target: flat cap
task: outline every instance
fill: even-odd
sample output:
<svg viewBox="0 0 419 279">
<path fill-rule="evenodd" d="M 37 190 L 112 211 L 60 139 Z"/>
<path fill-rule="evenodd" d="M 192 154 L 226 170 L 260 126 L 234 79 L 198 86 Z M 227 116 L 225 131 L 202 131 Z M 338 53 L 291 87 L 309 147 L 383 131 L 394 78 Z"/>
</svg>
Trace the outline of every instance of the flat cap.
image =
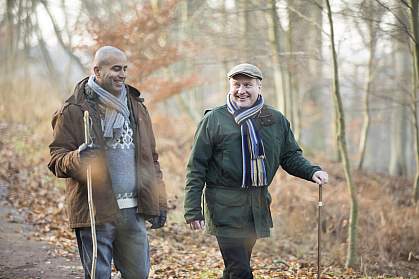
<svg viewBox="0 0 419 279">
<path fill-rule="evenodd" d="M 260 69 L 254 65 L 246 63 L 245 63 L 234 66 L 227 74 L 228 78 L 230 78 L 238 74 L 242 74 L 248 76 L 252 78 L 256 78 L 260 80 L 263 78 L 262 73 Z"/>
</svg>

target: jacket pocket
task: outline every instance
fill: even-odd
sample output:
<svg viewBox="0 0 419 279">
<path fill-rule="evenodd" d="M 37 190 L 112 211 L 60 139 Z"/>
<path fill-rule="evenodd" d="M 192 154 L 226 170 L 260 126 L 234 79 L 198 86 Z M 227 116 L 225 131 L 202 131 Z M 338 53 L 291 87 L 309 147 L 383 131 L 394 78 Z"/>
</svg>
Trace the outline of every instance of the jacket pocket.
<svg viewBox="0 0 419 279">
<path fill-rule="evenodd" d="M 267 217 L 267 223 L 270 228 L 273 228 L 273 221 L 271 212 L 270 207 L 272 202 L 272 198 L 269 192 L 267 190 L 265 195 L 267 210 L 266 219 Z"/>
<path fill-rule="evenodd" d="M 213 222 L 215 226 L 222 226 L 236 228 L 243 228 L 248 226 L 248 217 L 250 213 L 250 208 L 247 201 L 248 197 L 247 193 L 243 191 L 238 190 L 234 190 L 222 189 L 218 188 L 215 193 Z"/>
</svg>

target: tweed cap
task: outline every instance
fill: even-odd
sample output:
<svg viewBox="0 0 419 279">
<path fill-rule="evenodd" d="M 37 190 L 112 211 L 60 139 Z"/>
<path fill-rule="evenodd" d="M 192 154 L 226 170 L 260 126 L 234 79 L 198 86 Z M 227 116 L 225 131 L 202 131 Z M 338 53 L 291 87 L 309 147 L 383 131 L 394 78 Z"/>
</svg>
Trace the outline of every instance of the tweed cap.
<svg viewBox="0 0 419 279">
<path fill-rule="evenodd" d="M 242 64 L 240 64 L 235 66 L 227 73 L 227 77 L 230 78 L 238 74 L 242 74 L 248 76 L 252 78 L 256 78 L 260 80 L 263 78 L 262 73 L 260 69 L 254 65 L 246 63 Z"/>
</svg>

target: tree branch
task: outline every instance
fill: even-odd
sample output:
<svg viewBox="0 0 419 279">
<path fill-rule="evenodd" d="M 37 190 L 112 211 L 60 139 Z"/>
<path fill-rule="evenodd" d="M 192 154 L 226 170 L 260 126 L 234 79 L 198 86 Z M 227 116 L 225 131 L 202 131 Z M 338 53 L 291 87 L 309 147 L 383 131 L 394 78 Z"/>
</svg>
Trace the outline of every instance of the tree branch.
<svg viewBox="0 0 419 279">
<path fill-rule="evenodd" d="M 396 14 L 394 12 L 391 8 L 387 6 L 379 0 L 375 0 L 378 4 L 391 13 L 400 24 L 402 29 L 409 37 L 409 38 L 415 42 L 417 41 L 415 39 L 410 32 L 408 27 L 404 21 Z M 405 3 L 404 1 L 403 3 Z"/>
<path fill-rule="evenodd" d="M 323 30 L 322 26 L 321 26 L 316 22 L 311 19 L 303 14 L 299 11 L 290 5 L 288 5 L 288 9 L 292 12 L 294 13 L 304 20 L 310 23 L 318 29 L 323 33 L 328 36 L 331 35 L 329 34 Z M 317 4 L 322 10 L 323 12 L 323 10 L 321 6 Z"/>
<path fill-rule="evenodd" d="M 59 43 L 61 46 L 70 57 L 72 59 L 73 59 L 83 72 L 87 71 L 86 70 L 86 67 L 82 64 L 79 58 L 75 55 L 73 53 L 71 49 L 71 46 L 68 46 L 64 41 L 60 30 L 59 29 L 54 17 L 53 16 L 47 4 L 46 0 L 40 0 L 40 2 L 44 7 L 51 21 L 56 35 Z"/>
</svg>

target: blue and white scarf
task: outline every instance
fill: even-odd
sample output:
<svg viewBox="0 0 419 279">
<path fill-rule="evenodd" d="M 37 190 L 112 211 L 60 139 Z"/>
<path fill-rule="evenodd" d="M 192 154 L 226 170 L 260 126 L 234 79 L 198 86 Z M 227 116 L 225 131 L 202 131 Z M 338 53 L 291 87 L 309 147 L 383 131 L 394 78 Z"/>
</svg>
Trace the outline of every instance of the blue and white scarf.
<svg viewBox="0 0 419 279">
<path fill-rule="evenodd" d="M 233 116 L 236 122 L 240 127 L 241 131 L 243 175 L 242 178 L 242 187 L 245 188 L 251 186 L 263 186 L 267 185 L 266 169 L 265 164 L 265 154 L 263 142 L 257 130 L 255 129 L 254 116 L 260 112 L 264 104 L 264 100 L 261 94 L 258 98 L 253 106 L 248 108 L 240 108 L 231 98 L 230 94 L 227 94 L 227 106 L 228 110 Z"/>
<path fill-rule="evenodd" d="M 124 122 L 129 120 L 129 116 L 130 114 L 127 103 L 127 94 L 125 86 L 122 87 L 121 94 L 117 97 L 107 91 L 97 84 L 95 80 L 95 75 L 90 76 L 87 85 L 99 96 L 99 103 L 105 107 L 105 115 L 103 127 L 104 137 L 107 138 L 113 138 L 114 128 L 117 133 L 116 137 L 118 137 L 123 127 Z"/>
</svg>

